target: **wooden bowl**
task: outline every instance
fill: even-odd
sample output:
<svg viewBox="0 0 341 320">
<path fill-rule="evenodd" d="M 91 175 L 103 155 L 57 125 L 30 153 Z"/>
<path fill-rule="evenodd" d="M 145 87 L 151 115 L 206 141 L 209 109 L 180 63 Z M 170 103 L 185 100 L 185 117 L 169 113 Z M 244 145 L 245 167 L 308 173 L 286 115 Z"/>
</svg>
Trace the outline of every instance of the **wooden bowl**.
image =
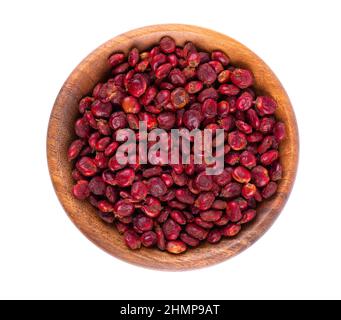
<svg viewBox="0 0 341 320">
<path fill-rule="evenodd" d="M 48 162 L 51 178 L 58 197 L 66 212 L 74 223 L 88 239 L 110 254 L 127 262 L 146 267 L 167 270 L 184 270 L 208 266 L 225 260 L 232 257 L 249 247 L 268 230 L 280 213 L 287 200 L 292 188 L 297 170 L 299 145 L 298 140 L 298 131 L 294 113 L 288 97 L 280 82 L 268 66 L 255 54 L 242 44 L 222 34 L 196 26 L 171 24 L 145 27 L 125 33 L 108 41 L 93 52 L 79 64 L 66 81 L 57 98 L 51 114 L 48 131 L 47 142 L 47 152 Z M 174 255 L 154 249 L 129 250 L 124 243 L 122 236 L 113 227 L 102 222 L 97 216 L 89 203 L 76 200 L 71 194 L 73 182 L 71 175 L 71 165 L 67 160 L 67 150 L 70 143 L 75 137 L 73 127 L 78 114 L 78 103 L 81 98 L 91 92 L 96 83 L 103 79 L 109 70 L 107 59 L 113 52 L 119 51 L 127 53 L 130 48 L 135 47 L 141 50 L 149 48 L 160 40 L 163 35 L 168 35 L 174 38 L 179 46 L 190 40 L 203 50 L 209 51 L 217 49 L 226 52 L 230 57 L 233 64 L 251 69 L 255 76 L 255 87 L 259 93 L 264 93 L 275 98 L 279 105 L 276 116 L 286 124 L 287 138 L 281 145 L 280 154 L 284 172 L 284 178 L 280 181 L 278 191 L 274 197 L 259 206 L 257 219 L 244 228 L 236 238 L 222 240 L 219 244 L 213 245 L 205 244 L 182 255 Z"/>
</svg>

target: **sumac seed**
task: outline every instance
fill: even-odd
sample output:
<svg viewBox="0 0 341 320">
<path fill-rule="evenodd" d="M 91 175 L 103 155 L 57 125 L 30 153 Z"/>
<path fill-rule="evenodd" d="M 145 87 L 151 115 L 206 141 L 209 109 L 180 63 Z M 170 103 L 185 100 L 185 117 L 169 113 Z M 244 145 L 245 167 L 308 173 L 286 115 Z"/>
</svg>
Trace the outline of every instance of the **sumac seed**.
<svg viewBox="0 0 341 320">
<path fill-rule="evenodd" d="M 89 202 L 100 219 L 115 226 L 130 249 L 149 248 L 154 247 L 177 255 L 204 243 L 216 244 L 224 237 L 235 237 L 245 224 L 254 220 L 260 204 L 275 195 L 285 174 L 281 159 L 282 142 L 286 137 L 286 124 L 276 117 L 277 102 L 272 96 L 258 95 L 260 88 L 254 87 L 254 79 L 259 77 L 246 68 L 232 64 L 227 53 L 217 50 L 209 52 L 200 51 L 201 44 L 188 41 L 182 46 L 177 46 L 175 39 L 165 33 L 150 49 L 131 47 L 126 53 L 112 52 L 107 62 L 110 69 L 105 78 L 95 85 L 87 96 L 80 98 L 74 124 L 75 136 L 70 143 L 65 155 L 70 162 L 74 183 L 71 192 L 76 199 Z M 161 142 L 161 136 L 147 137 L 147 158 L 137 147 L 146 141 L 139 130 L 141 121 L 146 123 L 148 132 L 159 128 L 170 134 L 177 128 L 182 136 L 175 144 L 170 135 Z M 206 155 L 205 150 L 212 151 L 212 157 L 223 158 L 224 169 L 216 175 L 208 172 L 216 164 Z M 203 135 L 205 129 L 212 132 L 212 143 L 204 139 L 197 147 L 195 137 L 187 133 L 193 130 Z M 129 129 L 136 141 L 136 145 L 126 136 L 122 142 L 120 138 L 121 129 Z M 179 148 L 180 153 L 180 163 L 171 163 L 172 151 Z M 218 130 L 222 130 L 223 140 L 218 146 Z M 122 153 L 121 145 L 127 152 Z"/>
</svg>

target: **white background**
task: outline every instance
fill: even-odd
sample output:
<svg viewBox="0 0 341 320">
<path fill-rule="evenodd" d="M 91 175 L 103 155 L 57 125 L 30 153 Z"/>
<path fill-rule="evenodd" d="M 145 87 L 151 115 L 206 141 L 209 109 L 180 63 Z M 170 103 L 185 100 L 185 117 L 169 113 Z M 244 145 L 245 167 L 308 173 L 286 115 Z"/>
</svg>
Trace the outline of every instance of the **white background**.
<svg viewBox="0 0 341 320">
<path fill-rule="evenodd" d="M 148 1 L 0 1 L 0 137 L 1 141 L 0 174 L 0 298 L 13 298 L 170 299 L 220 299 L 341 298 L 341 187 L 340 183 L 341 143 L 341 113 L 340 94 L 341 76 L 340 17 L 341 9 L 339 1 L 200 1 L 196 0 Z M 76 65 L 92 50 L 113 36 L 138 27 L 159 23 L 184 23 L 198 25 L 222 32 L 242 42 L 264 59 L 275 72 L 287 90 L 296 112 L 300 131 L 300 165 L 294 190 L 281 216 L 267 234 L 247 251 L 229 261 L 216 266 L 195 271 L 178 273 L 153 271 L 129 265 L 106 254 L 89 242 L 68 219 L 56 197 L 49 178 L 46 160 L 45 141 L 49 115 L 55 98 L 65 79 Z"/>
</svg>

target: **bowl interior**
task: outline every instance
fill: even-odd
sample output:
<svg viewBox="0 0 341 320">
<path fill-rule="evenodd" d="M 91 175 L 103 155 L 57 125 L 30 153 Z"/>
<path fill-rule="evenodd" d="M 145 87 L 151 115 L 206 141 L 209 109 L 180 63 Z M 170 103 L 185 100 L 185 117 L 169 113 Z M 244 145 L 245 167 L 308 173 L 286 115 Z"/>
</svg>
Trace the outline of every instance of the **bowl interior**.
<svg viewBox="0 0 341 320">
<path fill-rule="evenodd" d="M 264 62 L 246 47 L 231 38 L 216 32 L 198 27 L 183 25 L 159 25 L 134 30 L 112 39 L 97 49 L 81 62 L 66 81 L 57 98 L 50 119 L 47 143 L 47 149 L 50 174 L 57 194 L 65 210 L 73 222 L 90 240 L 109 253 L 128 262 L 152 268 L 171 270 L 182 270 L 203 267 L 228 259 L 250 246 L 270 227 L 279 214 L 287 199 L 292 187 L 297 169 L 298 149 L 298 137 L 295 116 L 287 94 L 274 74 Z M 95 85 L 106 77 L 110 68 L 107 63 L 107 58 L 114 52 L 120 51 L 126 53 L 133 47 L 143 50 L 148 49 L 159 41 L 163 35 L 168 35 L 174 38 L 178 45 L 183 45 L 188 41 L 194 42 L 197 46 L 206 51 L 221 50 L 229 55 L 233 64 L 251 69 L 255 76 L 255 87 L 258 92 L 270 95 L 278 101 L 278 109 L 275 115 L 286 124 L 287 134 L 287 139 L 281 144 L 280 153 L 283 166 L 284 176 L 280 182 L 277 194 L 271 199 L 261 204 L 258 209 L 257 219 L 243 228 L 240 234 L 236 238 L 222 240 L 219 244 L 213 245 L 205 244 L 182 255 L 173 255 L 154 249 L 129 250 L 124 244 L 122 236 L 118 234 L 115 228 L 102 222 L 98 217 L 90 204 L 76 200 L 71 194 L 73 182 L 71 175 L 71 166 L 66 157 L 68 146 L 75 136 L 73 128 L 75 120 L 78 116 L 78 102 L 84 96 L 90 93 Z"/>
</svg>

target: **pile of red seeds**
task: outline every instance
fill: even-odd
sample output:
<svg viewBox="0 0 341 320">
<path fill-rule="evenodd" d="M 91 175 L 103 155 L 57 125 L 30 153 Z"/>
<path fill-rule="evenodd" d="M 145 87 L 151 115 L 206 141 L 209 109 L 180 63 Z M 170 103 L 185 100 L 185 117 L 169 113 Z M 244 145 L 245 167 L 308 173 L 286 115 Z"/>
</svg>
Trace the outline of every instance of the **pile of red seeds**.
<svg viewBox="0 0 341 320">
<path fill-rule="evenodd" d="M 201 52 L 190 42 L 179 48 L 171 37 L 165 36 L 150 51 L 140 52 L 134 47 L 126 57 L 123 53 L 114 53 L 108 61 L 112 68 L 110 78 L 104 83 L 99 83 L 94 89 L 91 96 L 83 98 L 79 104 L 80 117 L 75 124 L 77 140 L 73 141 L 68 151 L 68 160 L 74 160 L 75 165 L 72 175 L 76 182 L 72 194 L 79 200 L 88 200 L 97 210 L 98 215 L 107 223 L 114 224 L 119 232 L 123 234 L 127 246 L 132 249 L 157 246 L 161 250 L 177 254 L 186 251 L 188 247 L 195 247 L 205 240 L 212 244 L 220 241 L 222 237 L 233 237 L 241 230 L 241 226 L 255 219 L 257 204 L 277 193 L 277 180 L 282 178 L 282 168 L 279 159 L 278 145 L 285 137 L 285 125 L 275 119 L 276 102 L 269 96 L 257 96 L 252 88 L 253 76 L 251 72 L 231 65 L 229 57 L 221 51 Z M 225 169 L 219 176 L 206 175 L 206 164 L 148 165 L 133 164 L 121 165 L 115 156 L 116 151 L 122 142 L 116 140 L 117 130 L 129 127 L 137 133 L 140 121 L 146 121 L 148 129 L 161 128 L 168 131 L 173 128 L 202 129 L 225 129 Z"/>
</svg>

